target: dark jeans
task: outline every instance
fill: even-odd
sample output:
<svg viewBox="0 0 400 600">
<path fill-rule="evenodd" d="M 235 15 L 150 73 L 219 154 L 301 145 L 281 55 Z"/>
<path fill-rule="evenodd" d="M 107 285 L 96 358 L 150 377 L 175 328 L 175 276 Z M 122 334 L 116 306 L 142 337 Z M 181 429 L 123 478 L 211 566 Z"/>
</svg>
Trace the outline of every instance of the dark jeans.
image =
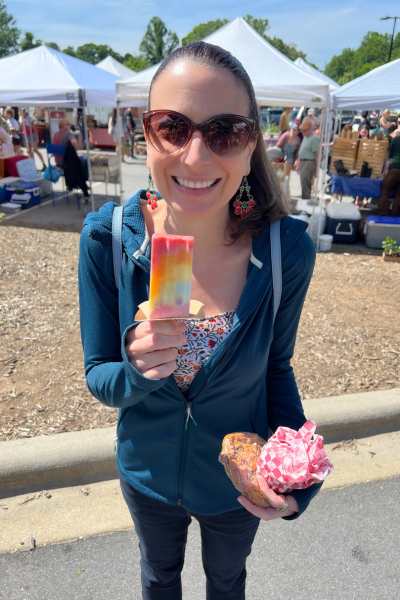
<svg viewBox="0 0 400 600">
<path fill-rule="evenodd" d="M 382 194 L 379 209 L 379 214 L 384 217 L 389 211 L 390 202 L 389 198 L 393 190 L 394 192 L 394 197 L 392 207 L 390 213 L 391 217 L 396 215 L 400 207 L 400 169 L 393 168 L 388 171 L 382 182 Z"/>
<path fill-rule="evenodd" d="M 180 506 L 168 504 L 151 498 L 139 492 L 129 485 L 124 479 L 120 478 L 121 489 L 135 525 L 135 530 L 139 539 L 139 546 L 141 553 L 141 564 L 142 596 L 144 600 L 182 600 L 181 573 L 183 567 L 188 528 L 191 522 L 192 515 L 199 521 L 201 531 L 203 567 L 206 575 L 206 600 L 245 600 L 246 559 L 249 554 L 260 520 L 242 507 L 233 511 L 216 515 L 203 515 L 192 513 Z"/>
</svg>

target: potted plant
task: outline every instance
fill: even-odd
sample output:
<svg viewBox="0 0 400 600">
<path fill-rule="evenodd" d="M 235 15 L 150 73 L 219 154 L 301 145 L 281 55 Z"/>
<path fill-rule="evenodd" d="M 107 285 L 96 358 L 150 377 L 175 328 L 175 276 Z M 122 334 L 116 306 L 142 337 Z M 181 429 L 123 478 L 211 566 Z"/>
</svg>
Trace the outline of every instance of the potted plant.
<svg viewBox="0 0 400 600">
<path fill-rule="evenodd" d="M 396 262 L 400 262 L 400 247 L 395 240 L 391 239 L 390 237 L 386 237 L 386 239 L 382 243 L 382 247 L 384 251 L 383 254 L 383 260 L 386 261 Z"/>
</svg>

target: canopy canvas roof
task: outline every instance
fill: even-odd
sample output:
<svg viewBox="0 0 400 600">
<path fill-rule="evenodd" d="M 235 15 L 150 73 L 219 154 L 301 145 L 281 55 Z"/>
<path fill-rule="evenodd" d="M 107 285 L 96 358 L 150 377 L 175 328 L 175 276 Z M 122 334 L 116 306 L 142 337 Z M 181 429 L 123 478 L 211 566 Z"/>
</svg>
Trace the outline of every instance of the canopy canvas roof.
<svg viewBox="0 0 400 600">
<path fill-rule="evenodd" d="M 331 92 L 332 92 L 340 88 L 339 84 L 321 72 L 310 65 L 299 56 L 294 62 L 295 65 L 303 71 L 313 76 L 318 79 L 322 82 L 328 84 Z"/>
<path fill-rule="evenodd" d="M 396 108 L 400 107 L 400 58 L 391 62 L 376 68 L 364 75 L 344 85 L 332 95 L 333 108 L 340 109 L 358 109 L 370 110 L 386 108 Z"/>
<path fill-rule="evenodd" d="M 220 46 L 229 51 L 240 60 L 252 80 L 258 104 L 269 106 L 302 106 L 325 107 L 329 106 L 329 87 L 314 76 L 304 72 L 289 59 L 277 50 L 245 22 L 242 18 L 238 17 L 207 37 L 204 41 Z M 122 105 L 142 105 L 147 102 L 150 83 L 159 65 L 155 65 L 126 80 L 117 82 L 116 86 L 117 98 Z"/>
<path fill-rule="evenodd" d="M 130 69 L 119 62 L 111 56 L 107 56 L 106 58 L 94 66 L 107 72 L 117 76 L 120 79 L 124 79 L 136 75 L 136 72 Z"/>
<path fill-rule="evenodd" d="M 35 105 L 64 107 L 81 105 L 80 90 L 85 90 L 87 104 L 94 106 L 116 106 L 115 89 L 115 83 L 118 77 L 83 61 L 44 46 L 0 59 L 0 105 L 31 106 Z"/>
</svg>

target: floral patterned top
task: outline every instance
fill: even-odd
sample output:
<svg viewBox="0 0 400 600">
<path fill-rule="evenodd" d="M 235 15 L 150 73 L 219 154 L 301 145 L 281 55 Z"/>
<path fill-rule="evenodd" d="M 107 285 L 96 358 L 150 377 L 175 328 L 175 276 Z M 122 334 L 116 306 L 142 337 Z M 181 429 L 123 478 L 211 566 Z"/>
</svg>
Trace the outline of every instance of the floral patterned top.
<svg viewBox="0 0 400 600">
<path fill-rule="evenodd" d="M 175 381 L 182 392 L 186 393 L 196 374 L 213 351 L 231 331 L 236 310 L 232 310 L 212 317 L 199 320 L 185 320 L 186 328 L 187 343 L 178 349 L 177 369 L 174 372 Z"/>
</svg>

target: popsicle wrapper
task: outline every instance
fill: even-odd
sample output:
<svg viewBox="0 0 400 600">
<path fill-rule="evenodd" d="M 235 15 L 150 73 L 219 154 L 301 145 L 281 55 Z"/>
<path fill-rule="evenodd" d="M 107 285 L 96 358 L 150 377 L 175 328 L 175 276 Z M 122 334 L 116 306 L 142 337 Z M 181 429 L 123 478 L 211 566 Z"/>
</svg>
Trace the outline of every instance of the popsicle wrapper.
<svg viewBox="0 0 400 600">
<path fill-rule="evenodd" d="M 324 480 L 333 470 L 333 466 L 327 458 L 328 454 L 323 448 L 323 438 L 314 432 L 317 426 L 316 421 L 308 420 L 297 432 L 287 427 L 279 427 L 274 434 L 263 447 L 257 465 L 257 473 L 263 476 L 270 487 L 277 493 L 286 493 L 296 489 L 307 488 L 313 484 Z"/>
</svg>

